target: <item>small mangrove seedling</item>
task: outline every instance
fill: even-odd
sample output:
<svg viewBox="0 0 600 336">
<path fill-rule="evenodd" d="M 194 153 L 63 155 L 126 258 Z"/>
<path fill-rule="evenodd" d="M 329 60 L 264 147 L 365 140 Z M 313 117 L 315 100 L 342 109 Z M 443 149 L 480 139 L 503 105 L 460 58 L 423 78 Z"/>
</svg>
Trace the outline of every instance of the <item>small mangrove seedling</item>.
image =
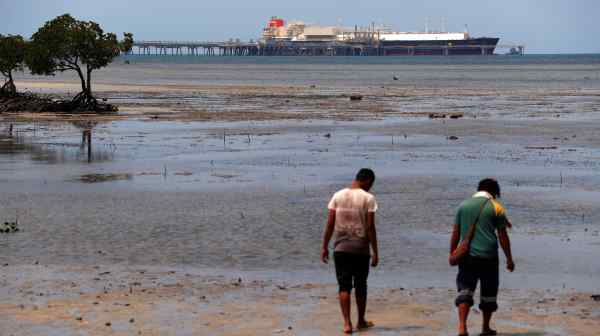
<svg viewBox="0 0 600 336">
<path fill-rule="evenodd" d="M 0 224 L 0 233 L 12 233 L 19 232 L 20 230 L 18 227 L 18 222 L 5 222 L 2 224 Z"/>
</svg>

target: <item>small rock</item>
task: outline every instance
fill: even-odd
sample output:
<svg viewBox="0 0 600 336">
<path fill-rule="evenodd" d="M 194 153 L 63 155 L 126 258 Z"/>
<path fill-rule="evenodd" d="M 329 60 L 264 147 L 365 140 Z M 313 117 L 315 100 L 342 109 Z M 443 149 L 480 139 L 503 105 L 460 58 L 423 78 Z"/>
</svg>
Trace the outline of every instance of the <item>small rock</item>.
<svg viewBox="0 0 600 336">
<path fill-rule="evenodd" d="M 393 80 L 399 80 L 399 78 L 398 77 L 394 75 L 393 78 Z"/>
<path fill-rule="evenodd" d="M 132 317 L 129 321 L 129 323 L 134 323 L 135 321 L 134 317 L 133 319 Z"/>
<path fill-rule="evenodd" d="M 430 119 L 444 119 L 446 118 L 446 114 L 440 113 L 430 113 L 429 116 Z"/>
<path fill-rule="evenodd" d="M 84 319 L 81 317 L 76 317 L 77 322 L 78 321 L 82 321 Z"/>
<path fill-rule="evenodd" d="M 361 95 L 351 95 L 350 98 L 351 101 L 358 101 L 363 99 L 363 96 Z"/>
<path fill-rule="evenodd" d="M 107 322 L 106 321 L 105 326 L 110 327 L 112 325 L 111 322 Z"/>
<path fill-rule="evenodd" d="M 450 140 L 454 140 L 453 141 L 460 139 L 456 136 L 450 136 L 446 139 Z"/>
<path fill-rule="evenodd" d="M 324 135 L 324 137 L 329 138 L 331 138 L 331 134 L 329 133 L 328 133 Z"/>
<path fill-rule="evenodd" d="M 594 295 L 591 295 L 591 298 L 595 301 L 600 301 L 600 295 L 598 294 Z"/>
</svg>

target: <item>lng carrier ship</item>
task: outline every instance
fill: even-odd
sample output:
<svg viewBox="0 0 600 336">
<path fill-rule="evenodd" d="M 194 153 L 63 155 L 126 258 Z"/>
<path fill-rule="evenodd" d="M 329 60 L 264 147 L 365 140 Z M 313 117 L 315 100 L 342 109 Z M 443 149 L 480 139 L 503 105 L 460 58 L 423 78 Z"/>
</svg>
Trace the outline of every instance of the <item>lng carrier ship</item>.
<svg viewBox="0 0 600 336">
<path fill-rule="evenodd" d="M 368 27 L 345 28 L 337 26 L 326 26 L 308 25 L 300 21 L 285 22 L 282 18 L 272 17 L 263 31 L 260 41 L 260 55 L 342 55 L 346 56 L 363 55 L 391 56 L 404 55 L 410 56 L 423 55 L 493 55 L 500 38 L 490 37 L 472 38 L 467 31 L 461 33 L 443 32 L 395 32 L 384 26 L 377 26 L 373 24 Z"/>
<path fill-rule="evenodd" d="M 409 32 L 396 32 L 386 26 L 372 24 L 367 27 L 352 27 L 308 25 L 300 21 L 285 22 L 282 18 L 272 17 L 263 29 L 259 40 L 242 41 L 238 39 L 218 42 L 212 41 L 134 41 L 133 48 L 139 54 L 152 55 L 169 55 L 244 56 L 389 56 L 404 55 L 408 56 L 429 55 L 451 56 L 456 55 L 493 55 L 497 49 L 510 49 L 509 55 L 524 55 L 524 45 L 509 44 L 499 45 L 499 38 L 493 37 L 472 38 L 468 32 L 457 33 L 441 31 Z"/>
</svg>

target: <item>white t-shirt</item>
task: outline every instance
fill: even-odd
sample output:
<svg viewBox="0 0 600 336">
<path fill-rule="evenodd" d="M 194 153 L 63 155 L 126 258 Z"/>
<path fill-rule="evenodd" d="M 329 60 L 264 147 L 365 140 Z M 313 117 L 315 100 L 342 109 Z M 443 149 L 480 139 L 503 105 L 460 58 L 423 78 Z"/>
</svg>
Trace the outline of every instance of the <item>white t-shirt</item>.
<svg viewBox="0 0 600 336">
<path fill-rule="evenodd" d="M 370 254 L 368 234 L 367 233 L 367 212 L 377 212 L 378 206 L 374 196 L 360 188 L 346 188 L 335 193 L 328 205 L 328 210 L 336 210 L 335 225 L 335 230 L 334 251 L 364 254 Z"/>
</svg>

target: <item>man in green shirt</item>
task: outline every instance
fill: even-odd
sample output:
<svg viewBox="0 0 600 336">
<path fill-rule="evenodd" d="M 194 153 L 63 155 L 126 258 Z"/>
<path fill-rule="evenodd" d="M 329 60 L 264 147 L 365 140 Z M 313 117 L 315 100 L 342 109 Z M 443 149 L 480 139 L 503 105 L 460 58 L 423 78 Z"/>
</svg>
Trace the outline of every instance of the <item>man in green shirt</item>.
<svg viewBox="0 0 600 336">
<path fill-rule="evenodd" d="M 511 273 L 515 267 L 512 257 L 510 242 L 506 228 L 512 226 L 507 219 L 505 210 L 501 203 L 496 200 L 500 197 L 500 186 L 496 180 L 488 178 L 480 181 L 477 193 L 462 203 L 457 210 L 455 222 L 450 244 L 450 252 L 454 251 L 462 239 L 466 237 L 471 226 L 477 221 L 475 233 L 471 243 L 468 256 L 461 260 L 457 277 L 458 296 L 455 303 L 458 308 L 459 320 L 459 336 L 468 335 L 467 326 L 467 318 L 471 307 L 474 303 L 473 296 L 478 280 L 480 284 L 480 308 L 483 317 L 482 336 L 496 335 L 496 331 L 490 328 L 490 322 L 492 315 L 497 309 L 497 296 L 499 284 L 498 240 L 505 254 L 507 262 L 506 267 Z"/>
</svg>

